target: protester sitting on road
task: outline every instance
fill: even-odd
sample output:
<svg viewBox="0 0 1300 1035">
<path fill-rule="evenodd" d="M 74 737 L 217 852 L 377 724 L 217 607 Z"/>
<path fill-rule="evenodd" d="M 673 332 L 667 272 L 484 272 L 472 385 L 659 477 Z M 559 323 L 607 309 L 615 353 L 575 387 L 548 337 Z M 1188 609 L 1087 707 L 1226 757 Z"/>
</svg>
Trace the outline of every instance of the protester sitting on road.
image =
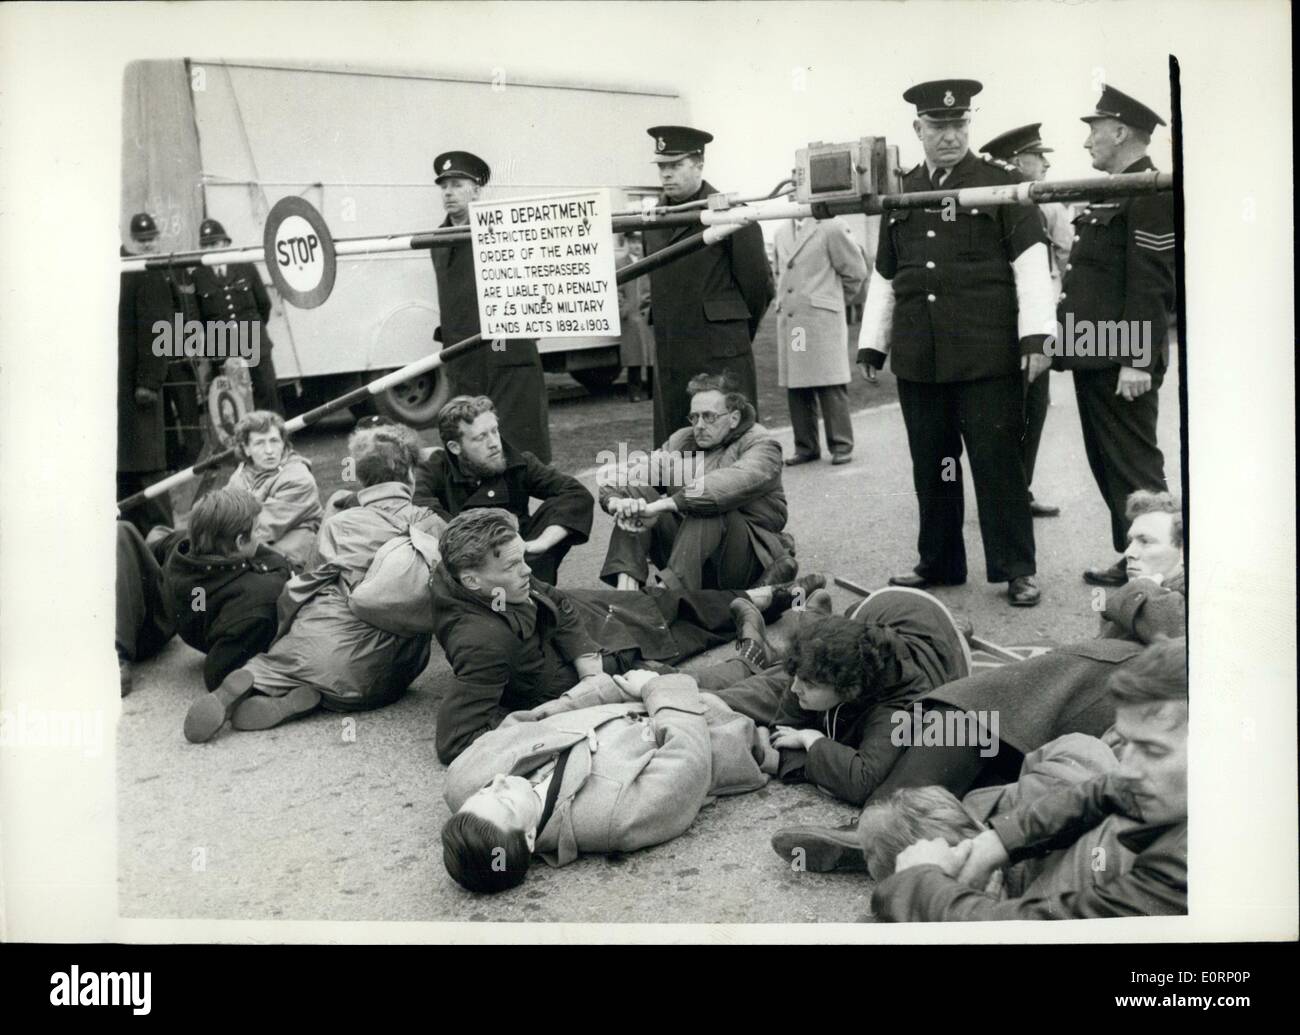
<svg viewBox="0 0 1300 1035">
<path fill-rule="evenodd" d="M 441 561 L 430 580 L 435 633 L 452 668 L 455 680 L 443 698 L 436 725 L 437 757 L 446 765 L 512 711 L 535 707 L 577 686 L 610 685 L 609 674 L 649 665 L 663 670 L 707 649 L 738 639 L 736 656 L 701 674 L 702 686 L 726 686 L 762 669 L 769 661 L 760 644 L 765 616 L 775 618 L 826 581 L 823 576 L 806 576 L 799 584 L 721 591 L 652 588 L 645 592 L 608 590 L 561 590 L 532 578 L 515 516 L 497 508 L 473 508 L 458 515 L 446 528 L 440 540 Z"/>
<path fill-rule="evenodd" d="M 1095 605 L 1100 613 L 1100 630 L 1097 639 L 1059 647 L 1046 653 L 937 685 L 920 700 L 927 726 L 947 730 L 975 730 L 977 734 L 952 742 L 923 741 L 903 747 L 887 777 L 873 790 L 871 801 L 882 800 L 899 788 L 938 785 L 960 796 L 980 781 L 1011 781 L 1025 756 L 1058 737 L 1075 732 L 1101 737 L 1115 720 L 1114 704 L 1106 685 L 1114 670 L 1139 655 L 1145 645 L 1159 638 L 1185 635 L 1185 583 L 1183 569 L 1183 522 L 1179 500 L 1169 493 L 1134 492 L 1129 501 L 1128 584 L 1112 589 L 1096 591 Z M 856 854 L 846 849 L 847 828 L 810 826 L 788 830 L 784 850 L 796 844 L 806 850 L 810 866 L 861 868 Z"/>
<path fill-rule="evenodd" d="M 752 404 L 737 389 L 733 376 L 701 374 L 689 381 L 690 426 L 676 431 L 651 456 L 608 464 L 598 475 L 601 508 L 617 521 L 600 578 L 620 589 L 637 589 L 649 580 L 649 560 L 654 562 L 664 583 L 689 589 L 711 588 L 738 589 L 790 580 L 797 573 L 793 538 L 785 532 L 787 504 L 782 485 L 782 453 L 780 445 L 756 419 Z"/>
<path fill-rule="evenodd" d="M 469 746 L 448 769 L 443 796 L 453 815 L 442 828 L 443 861 L 448 873 L 462 887 L 478 893 L 496 893 L 523 883 L 534 852 L 555 867 L 566 865 L 583 853 L 623 853 L 666 842 L 684 833 L 711 797 L 746 792 L 763 786 L 776 765 L 776 756 L 755 724 L 698 689 L 692 676 L 633 670 L 608 682 L 579 687 L 536 712 L 513 715 Z"/>
<path fill-rule="evenodd" d="M 810 782 L 841 800 L 860 805 L 888 773 L 903 750 L 896 735 L 900 714 L 909 717 L 912 704 L 936 685 L 969 673 L 970 655 L 961 628 L 940 601 L 922 591 L 888 587 L 874 593 L 842 616 L 821 614 L 814 594 L 780 665 L 715 693 L 728 705 L 773 730 L 772 745 L 781 751 L 780 777 L 786 782 Z M 859 858 L 855 830 L 845 830 L 836 845 L 818 845 L 818 849 Z M 774 848 L 788 859 L 797 845 L 785 845 L 787 830 L 773 838 Z"/>
<path fill-rule="evenodd" d="M 315 566 L 290 580 L 280 603 L 282 615 L 279 637 L 269 650 L 227 676 L 218 689 L 192 706 L 185 720 L 185 736 L 195 743 L 212 739 L 228 718 L 236 730 L 261 730 L 324 706 L 337 712 L 372 709 L 394 702 L 426 666 L 430 656 L 430 634 L 405 636 L 385 631 L 358 618 L 349 607 L 349 594 L 362 582 L 381 546 L 413 527 L 436 537 L 445 525 L 435 513 L 410 502 L 419 441 L 409 428 L 394 425 L 356 429 L 348 440 L 348 451 L 361 489 L 355 495 L 356 505 L 338 511 L 332 498 L 318 537 Z"/>
<path fill-rule="evenodd" d="M 257 539 L 262 503 L 251 493 L 238 487 L 211 491 L 196 502 L 190 511 L 188 532 L 174 532 L 156 542 L 153 549 L 163 560 L 161 571 L 162 593 L 172 624 L 185 643 L 206 655 L 202 670 L 207 691 L 214 691 L 228 675 L 272 645 L 278 628 L 277 599 L 292 574 L 288 559 Z"/>
<path fill-rule="evenodd" d="M 1188 699 L 1185 638 L 1157 642 L 1110 676 L 1107 684 L 1114 703 L 1120 764 L 1116 770 L 1022 801 L 990 818 L 988 829 L 953 846 L 943 836 L 917 842 L 897 854 L 893 874 L 876 885 L 872 905 L 877 918 L 898 921 L 927 921 L 1084 918 L 1185 914 L 1187 910 L 1187 737 Z M 1054 889 L 1028 887 L 1023 895 L 1002 901 L 982 890 L 995 870 L 1054 849 L 1074 849 L 1082 838 L 1097 838 L 1098 828 L 1115 818 L 1136 821 L 1115 836 L 1132 855 L 1109 853 L 1092 882 L 1071 881 L 1068 874 L 1079 872 L 1083 858 L 1097 859 L 1092 841 Z M 863 837 L 871 837 L 871 821 Z"/>
<path fill-rule="evenodd" d="M 501 438 L 494 403 L 486 396 L 459 396 L 450 400 L 438 413 L 437 424 L 443 447 L 435 451 L 417 467 L 414 503 L 432 508 L 447 521 L 473 507 L 499 507 L 516 515 L 524 539 L 527 562 L 537 580 L 556 585 L 558 569 L 569 549 L 588 540 L 592 525 L 594 501 L 590 492 L 575 478 L 561 473 L 529 452 L 517 450 Z M 535 513 L 529 514 L 530 500 L 542 501 Z"/>
<path fill-rule="evenodd" d="M 247 490 L 262 503 L 254 535 L 255 539 L 288 559 L 295 572 L 299 572 L 309 563 L 323 513 L 318 489 L 308 460 L 294 452 L 282 416 L 269 410 L 255 410 L 246 414 L 235 427 L 233 437 L 241 461 L 227 482 L 227 487 Z"/>
</svg>

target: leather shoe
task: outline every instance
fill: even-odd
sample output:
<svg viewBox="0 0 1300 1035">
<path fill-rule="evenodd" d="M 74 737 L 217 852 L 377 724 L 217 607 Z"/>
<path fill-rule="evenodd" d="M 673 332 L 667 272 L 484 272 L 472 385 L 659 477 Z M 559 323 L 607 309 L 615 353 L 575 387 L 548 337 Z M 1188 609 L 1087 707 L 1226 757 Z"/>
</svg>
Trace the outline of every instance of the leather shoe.
<svg viewBox="0 0 1300 1035">
<path fill-rule="evenodd" d="M 1041 598 L 1041 592 L 1032 576 L 1020 576 L 1011 580 L 1008 589 L 1008 596 L 1011 606 L 1030 607 L 1037 605 Z"/>
<path fill-rule="evenodd" d="M 1087 584 L 1099 586 L 1121 586 L 1127 583 L 1126 563 L 1122 560 L 1107 568 L 1094 568 L 1085 570 L 1082 577 Z"/>
<path fill-rule="evenodd" d="M 795 466 L 815 461 L 821 458 L 819 454 L 807 454 L 795 453 L 792 457 L 786 458 L 783 462 L 785 466 Z"/>
<path fill-rule="evenodd" d="M 1030 505 L 1031 515 L 1036 518 L 1047 518 L 1059 516 L 1061 508 L 1057 506 L 1041 503 L 1035 500 L 1031 500 Z"/>
<path fill-rule="evenodd" d="M 852 453 L 847 452 L 843 453 L 834 454 L 831 459 L 831 465 L 841 465 L 850 463 L 852 460 Z"/>
<path fill-rule="evenodd" d="M 924 589 L 931 586 L 952 585 L 963 585 L 966 579 L 954 580 L 933 579 L 915 572 L 892 576 L 888 580 L 889 585 L 907 588 Z"/>
<path fill-rule="evenodd" d="M 816 826 L 794 826 L 781 829 L 772 836 L 771 843 L 775 852 L 789 864 L 810 872 L 866 872 L 866 866 L 861 846 L 858 840 L 856 823 L 840 827 Z"/>
<path fill-rule="evenodd" d="M 238 705 L 253 692 L 253 674 L 245 669 L 237 669 L 227 675 L 218 687 L 195 702 L 188 711 L 184 721 L 183 731 L 186 739 L 192 743 L 202 743 L 210 740 L 232 716 Z"/>
</svg>

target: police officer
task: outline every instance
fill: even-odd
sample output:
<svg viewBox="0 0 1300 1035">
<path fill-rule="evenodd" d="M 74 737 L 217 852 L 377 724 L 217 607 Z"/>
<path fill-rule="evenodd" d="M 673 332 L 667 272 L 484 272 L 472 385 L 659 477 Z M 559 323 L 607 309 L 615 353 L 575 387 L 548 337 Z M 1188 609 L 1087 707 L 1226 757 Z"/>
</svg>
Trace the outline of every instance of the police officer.
<svg viewBox="0 0 1300 1035">
<path fill-rule="evenodd" d="M 1043 181 L 1050 166 L 1046 154 L 1054 150 L 1043 143 L 1040 132 L 1041 122 L 1007 131 L 982 146 L 980 151 L 1015 166 L 1028 181 Z M 1033 475 L 1042 432 L 1050 402 L 1050 377 L 1045 373 L 1028 386 L 1025 399 L 1025 430 L 1022 442 L 1022 456 L 1025 467 L 1027 484 L 1031 487 L 1030 496 L 1031 513 L 1035 517 L 1054 517 L 1059 515 L 1060 507 L 1039 501 L 1032 491 Z M 1048 237 L 1052 282 L 1055 293 L 1059 294 L 1061 273 L 1067 260 L 1073 234 L 1069 211 L 1064 204 L 1050 202 L 1036 205 Z"/>
<path fill-rule="evenodd" d="M 1057 317 L 1067 339 L 1089 326 L 1095 333 L 1102 322 L 1122 321 L 1131 340 L 1136 334 L 1148 335 L 1146 352 L 1130 347 L 1126 354 L 1078 355 L 1070 339 L 1058 343 L 1055 367 L 1072 371 L 1088 462 L 1111 514 L 1113 548 L 1122 553 L 1126 545 L 1125 500 L 1134 490 L 1166 490 L 1163 454 L 1157 444 L 1158 391 L 1168 365 L 1167 327 L 1175 301 L 1175 241 L 1173 200 L 1169 192 L 1133 196 L 1090 205 L 1075 217 L 1073 245 L 1065 270 Z M 1165 121 L 1147 106 L 1107 84 L 1093 112 L 1081 117 L 1091 127 L 1085 143 L 1095 168 L 1109 174 L 1142 172 L 1156 169 L 1146 154 L 1152 132 Z M 1122 555 L 1114 565 L 1085 571 L 1084 580 L 1094 585 L 1119 585 L 1128 580 Z"/>
<path fill-rule="evenodd" d="M 913 572 L 891 578 L 890 584 L 914 587 L 964 583 L 968 569 L 962 533 L 964 502 L 960 457 L 965 444 L 974 478 L 988 581 L 1007 583 L 1012 606 L 1035 606 L 1039 601 L 1032 520 L 1021 450 L 1024 386 L 1045 373 L 1050 361 L 1043 353 L 1052 328 L 1052 295 L 1045 238 L 1038 214 L 1020 206 L 958 208 L 952 202 L 927 208 L 891 210 L 884 218 L 859 341 L 859 362 L 879 368 L 890 353 L 909 441 L 920 514 L 919 561 Z M 904 192 L 1014 184 L 1023 179 L 1012 166 L 971 154 L 968 145 L 970 99 L 983 88 L 977 81 L 953 79 L 919 83 L 903 95 L 918 111 L 913 124 L 926 158 L 902 178 Z"/>
<path fill-rule="evenodd" d="M 118 360 L 117 489 L 119 499 L 133 494 L 164 477 L 166 465 L 163 410 L 161 392 L 169 363 L 167 356 L 157 354 L 153 347 L 155 322 L 162 321 L 171 327 L 175 311 L 166 273 L 162 269 L 121 273 L 118 321 Z M 160 234 L 153 218 L 147 213 L 137 213 L 130 221 L 131 249 L 122 248 L 122 255 L 157 253 Z M 139 505 L 125 515 L 144 535 L 155 525 L 173 525 L 169 498 L 164 495 Z"/>
<path fill-rule="evenodd" d="M 255 407 L 283 414 L 272 353 L 272 342 L 267 329 L 271 308 L 270 299 L 256 266 L 249 262 L 194 267 L 192 275 L 200 316 L 203 321 L 252 323 L 247 334 L 259 334 L 259 361 L 249 369 Z M 200 225 L 200 247 L 205 249 L 227 247 L 232 243 L 220 221 L 206 218 Z"/>
<path fill-rule="evenodd" d="M 712 246 L 682 257 L 651 272 L 651 320 L 655 338 L 654 443 L 659 444 L 685 425 L 691 404 L 686 385 L 696 374 L 732 372 L 742 394 L 754 403 L 757 418 L 757 383 L 752 341 L 775 292 L 761 228 L 751 224 Z M 647 131 L 655 142 L 654 161 L 659 167 L 663 204 L 673 205 L 702 200 L 718 191 L 703 178 L 704 148 L 714 138 L 708 132 L 681 126 L 655 126 Z M 643 231 L 646 256 L 701 230 L 701 226 L 683 226 Z"/>
<path fill-rule="evenodd" d="M 495 406 L 502 438 L 517 450 L 531 452 L 546 464 L 551 460 L 548 407 L 544 374 L 535 340 L 497 339 L 446 365 L 453 395 L 488 396 Z M 440 312 L 440 324 L 434 338 L 447 347 L 481 332 L 472 245 L 468 242 L 431 250 Z M 446 217 L 440 226 L 469 226 L 469 206 L 489 181 L 491 170 L 486 161 L 467 151 L 450 151 L 438 155 L 434 161 L 435 181 L 440 188 Z"/>
</svg>

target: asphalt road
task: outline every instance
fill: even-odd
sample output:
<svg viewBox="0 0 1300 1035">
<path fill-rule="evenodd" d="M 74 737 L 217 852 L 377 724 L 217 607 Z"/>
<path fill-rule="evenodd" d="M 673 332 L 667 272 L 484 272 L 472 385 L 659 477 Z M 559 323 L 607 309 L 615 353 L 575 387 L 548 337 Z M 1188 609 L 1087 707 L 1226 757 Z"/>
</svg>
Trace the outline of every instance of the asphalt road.
<svg viewBox="0 0 1300 1035">
<path fill-rule="evenodd" d="M 404 698 L 383 711 L 343 717 L 326 711 L 264 733 L 224 732 L 207 745 L 186 744 L 180 729 L 186 710 L 203 692 L 200 655 L 175 640 L 159 658 L 137 667 L 134 692 L 124 699 L 118 737 L 119 909 L 127 917 L 275 920 L 395 920 L 635 922 L 834 922 L 870 920 L 869 884 L 857 876 L 797 872 L 769 849 L 769 835 L 783 824 L 848 822 L 855 812 L 806 786 L 774 786 L 707 806 L 683 838 L 617 859 L 591 856 L 559 871 L 538 863 L 521 889 L 484 899 L 458 889 L 441 867 L 439 831 L 448 814 L 441 795 L 444 772 L 433 751 L 434 718 L 450 672 L 440 652 Z M 1079 577 L 1083 567 L 1111 561 L 1108 520 L 1086 464 L 1069 377 L 1053 374 L 1052 397 L 1034 488 L 1039 498 L 1062 505 L 1062 517 L 1036 522 L 1042 605 L 1027 611 L 1005 606 L 1002 587 L 979 582 L 983 566 L 972 496 L 965 523 L 972 581 L 937 593 L 954 611 L 971 617 L 978 633 L 1003 644 L 1084 639 L 1096 632 L 1090 592 Z M 810 464 L 786 471 L 785 482 L 802 568 L 842 574 L 873 587 L 914 563 L 915 505 L 903 425 L 886 374 L 879 386 L 855 385 L 855 403 L 879 403 L 855 413 L 856 461 L 844 467 Z M 557 460 L 592 482 L 589 456 L 633 429 L 648 434 L 649 403 L 628 404 L 616 388 L 598 397 L 556 403 L 552 415 Z M 313 461 L 324 494 L 335 485 L 347 423 L 339 422 L 303 435 L 298 445 Z M 572 552 L 562 571 L 562 585 L 593 585 L 609 535 L 609 522 L 598 515 L 591 543 Z M 1179 486 L 1177 370 L 1163 388 L 1160 433 L 1171 483 Z M 786 425 L 770 362 L 764 362 L 762 404 L 769 425 Z M 837 588 L 837 608 L 854 599 Z M 791 443 L 788 428 L 778 433 L 788 453 Z"/>
</svg>

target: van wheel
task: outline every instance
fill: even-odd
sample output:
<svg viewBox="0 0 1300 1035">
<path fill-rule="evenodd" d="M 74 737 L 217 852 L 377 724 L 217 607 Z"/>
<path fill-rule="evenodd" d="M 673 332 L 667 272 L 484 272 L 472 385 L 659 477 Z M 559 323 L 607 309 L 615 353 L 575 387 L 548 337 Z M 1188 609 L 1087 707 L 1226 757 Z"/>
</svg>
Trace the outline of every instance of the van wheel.
<svg viewBox="0 0 1300 1035">
<path fill-rule="evenodd" d="M 447 377 L 439 370 L 432 370 L 390 388 L 374 397 L 375 406 L 379 413 L 393 420 L 418 428 L 425 428 L 433 425 L 440 409 L 450 399 L 450 387 Z"/>
<path fill-rule="evenodd" d="M 616 366 L 596 367 L 570 371 L 571 376 L 587 390 L 592 392 L 607 389 L 613 384 L 621 372 L 622 367 Z"/>
</svg>

